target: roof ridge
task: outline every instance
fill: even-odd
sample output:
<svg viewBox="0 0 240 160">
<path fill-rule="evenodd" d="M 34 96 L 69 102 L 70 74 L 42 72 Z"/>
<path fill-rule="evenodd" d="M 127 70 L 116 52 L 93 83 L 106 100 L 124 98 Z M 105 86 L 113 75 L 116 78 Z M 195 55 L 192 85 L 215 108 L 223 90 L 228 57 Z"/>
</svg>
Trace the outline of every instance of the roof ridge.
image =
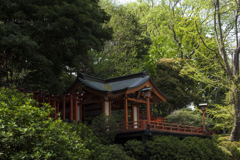
<svg viewBox="0 0 240 160">
<path fill-rule="evenodd" d="M 144 70 L 146 71 L 138 72 L 140 73 L 131 74 L 123 76 L 115 77 L 107 79 L 103 79 L 92 76 L 79 72 L 77 77 L 80 78 L 84 79 L 91 80 L 102 83 L 107 83 L 116 82 L 116 81 L 128 79 L 133 78 L 142 77 L 142 78 L 148 75 L 149 75 L 148 72 L 148 70 Z"/>
<path fill-rule="evenodd" d="M 117 81 L 121 79 L 121 80 L 124 79 L 128 79 L 133 78 L 142 77 L 142 78 L 148 75 L 149 75 L 148 72 L 148 70 L 144 70 L 146 71 L 138 72 L 140 73 L 131 74 L 123 76 L 116 77 L 107 79 L 104 80 L 108 83 L 109 83 Z"/>
<path fill-rule="evenodd" d="M 103 79 L 96 77 L 81 73 L 82 72 L 79 72 L 77 77 L 80 78 L 84 79 L 91 80 L 103 83 L 105 83 L 105 79 Z"/>
</svg>

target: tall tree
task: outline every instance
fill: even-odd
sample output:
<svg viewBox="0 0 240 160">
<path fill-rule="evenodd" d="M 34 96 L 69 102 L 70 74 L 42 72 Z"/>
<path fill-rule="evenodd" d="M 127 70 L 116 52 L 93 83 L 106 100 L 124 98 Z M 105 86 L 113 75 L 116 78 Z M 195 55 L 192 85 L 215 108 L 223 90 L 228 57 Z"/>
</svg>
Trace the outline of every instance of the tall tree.
<svg viewBox="0 0 240 160">
<path fill-rule="evenodd" d="M 240 51 L 239 36 L 239 21 L 240 1 L 223 1 L 219 0 L 211 1 L 205 0 L 193 5 L 198 6 L 202 6 L 195 10 L 194 11 L 195 15 L 199 15 L 202 14 L 200 23 L 212 29 L 208 31 L 208 36 L 204 37 L 201 33 L 202 28 L 199 25 L 199 23 L 195 23 L 196 28 L 198 32 L 201 42 L 205 47 L 212 55 L 212 59 L 206 56 L 202 52 L 202 61 L 206 64 L 199 67 L 195 66 L 191 68 L 193 75 L 189 75 L 206 83 L 210 86 L 213 86 L 217 88 L 224 88 L 229 91 L 232 96 L 231 102 L 234 108 L 234 117 L 233 128 L 230 137 L 231 141 L 240 141 L 240 99 L 239 94 L 240 90 L 239 65 L 239 55 Z M 209 41 L 209 39 L 215 40 L 216 45 L 214 48 Z M 208 71 L 210 67 L 214 72 L 210 77 Z"/>
<path fill-rule="evenodd" d="M 89 52 L 85 62 L 79 65 L 81 71 L 94 76 L 105 78 L 115 77 L 118 76 L 135 73 L 144 70 L 143 62 L 144 58 L 148 53 L 151 44 L 151 40 L 149 37 L 142 34 L 144 30 L 143 26 L 139 22 L 140 19 L 134 14 L 132 10 L 125 6 L 121 5 L 119 6 L 107 0 L 102 0 L 100 4 L 102 7 L 111 17 L 110 21 L 104 24 L 104 28 L 113 28 L 113 36 L 112 40 L 106 41 L 104 45 L 104 50 L 100 52 L 92 51 Z"/>
<path fill-rule="evenodd" d="M 61 82 L 61 76 L 63 72 L 69 73 L 71 68 L 75 67 L 77 63 L 75 58 L 86 54 L 90 50 L 97 50 L 99 51 L 103 49 L 103 42 L 111 39 L 111 29 L 102 27 L 102 23 L 107 21 L 111 18 L 102 10 L 98 4 L 98 0 L 56 0 L 52 1 L 46 0 L 39 1 L 35 0 L 28 0 L 24 1 L 14 0 L 0 0 L 0 72 L 1 78 L 0 80 L 1 86 L 6 85 L 27 85 L 32 88 L 59 92 L 63 90 L 63 86 Z"/>
<path fill-rule="evenodd" d="M 152 41 L 152 45 L 151 45 L 148 53 L 145 57 L 145 64 L 148 68 L 152 74 L 156 74 L 156 62 L 161 58 L 174 58 L 191 59 L 195 58 L 195 54 L 196 50 L 200 47 L 199 42 L 197 38 L 197 33 L 194 26 L 194 20 L 190 18 L 192 13 L 187 12 L 195 7 L 189 5 L 183 1 L 165 0 L 161 1 L 151 0 L 139 0 L 139 1 L 131 3 L 126 4 L 126 7 L 130 9 L 134 14 L 135 16 L 139 18 L 139 23 L 143 26 L 143 30 L 142 35 L 149 37 Z"/>
<path fill-rule="evenodd" d="M 157 75 L 154 79 L 154 81 L 159 88 L 161 88 L 161 91 L 166 94 L 168 98 L 167 102 L 162 102 L 160 103 L 155 107 L 157 112 L 157 116 L 162 116 L 164 117 L 169 114 L 175 110 L 183 108 L 185 108 L 193 102 L 199 102 L 200 99 L 203 93 L 198 93 L 198 91 L 197 87 L 199 83 L 193 79 L 188 77 L 188 76 L 180 74 L 182 69 L 184 68 L 186 61 L 181 59 L 167 58 L 161 58 L 157 63 L 156 75 Z"/>
</svg>

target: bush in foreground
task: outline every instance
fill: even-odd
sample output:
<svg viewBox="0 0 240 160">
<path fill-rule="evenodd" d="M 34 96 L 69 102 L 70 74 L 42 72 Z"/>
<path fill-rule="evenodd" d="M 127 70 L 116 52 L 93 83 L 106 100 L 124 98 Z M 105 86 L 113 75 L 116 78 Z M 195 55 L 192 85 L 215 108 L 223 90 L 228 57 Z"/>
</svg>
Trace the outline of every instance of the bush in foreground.
<svg viewBox="0 0 240 160">
<path fill-rule="evenodd" d="M 178 139 L 180 138 L 169 136 L 170 137 L 162 136 L 155 136 L 154 135 L 153 140 L 147 142 L 146 146 L 147 150 L 150 160 L 156 160 L 154 159 L 165 160 L 174 160 L 178 159 L 191 160 L 226 160 L 227 156 L 212 140 L 208 139 L 202 139 L 195 137 L 188 137 L 183 140 Z"/>
<path fill-rule="evenodd" d="M 102 114 L 100 115 L 95 117 L 93 120 L 91 125 L 91 129 L 96 137 L 98 137 L 102 144 L 107 145 L 113 144 L 115 137 L 117 129 L 118 124 L 113 116 L 105 116 Z"/>
<path fill-rule="evenodd" d="M 229 136 L 225 136 L 225 137 L 221 135 L 214 135 L 213 138 L 214 142 L 228 155 L 228 159 L 233 160 L 239 160 L 240 158 L 240 142 L 236 142 L 236 141 L 233 142 L 229 141 Z"/>
<path fill-rule="evenodd" d="M 128 141 L 124 144 L 125 150 L 128 156 L 133 157 L 131 158 L 139 159 L 143 156 L 147 154 L 144 152 L 144 148 L 142 144 L 142 141 L 138 141 L 134 139 L 135 140 L 130 140 Z"/>
<path fill-rule="evenodd" d="M 81 159 L 87 159 L 90 155 L 90 150 L 86 148 L 86 144 L 90 143 L 85 140 L 86 139 L 81 139 L 77 134 L 77 132 L 72 132 L 72 128 L 70 124 L 64 123 L 60 120 L 52 121 L 48 116 L 51 112 L 53 110 L 48 104 L 44 104 L 44 107 L 37 108 L 37 103 L 32 99 L 28 96 L 18 92 L 16 89 L 11 89 L 1 88 L 0 91 L 0 157 L 5 160 L 12 159 Z"/>
<path fill-rule="evenodd" d="M 182 125 L 194 126 L 199 127 L 203 124 L 203 120 L 202 113 L 200 110 L 196 110 L 194 111 L 188 108 L 181 108 L 183 109 L 176 110 L 166 117 L 166 118 L 168 122 L 177 124 Z M 205 121 L 206 129 L 207 131 L 211 130 L 211 127 L 209 126 L 213 125 L 213 123 L 212 119 L 207 116 L 206 115 Z"/>
</svg>

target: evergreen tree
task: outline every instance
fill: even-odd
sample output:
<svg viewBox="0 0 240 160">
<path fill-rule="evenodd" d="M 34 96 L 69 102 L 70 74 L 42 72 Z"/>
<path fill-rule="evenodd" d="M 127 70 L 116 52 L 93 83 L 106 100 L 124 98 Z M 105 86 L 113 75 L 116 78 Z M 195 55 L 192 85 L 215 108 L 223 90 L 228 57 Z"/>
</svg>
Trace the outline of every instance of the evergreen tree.
<svg viewBox="0 0 240 160">
<path fill-rule="evenodd" d="M 39 1 L 35 0 L 26 0 L 22 1 L 16 0 L 0 0 L 0 73 L 1 77 L 0 82 L 1 86 L 14 84 L 18 86 L 25 85 L 32 89 L 38 89 L 47 90 L 53 92 L 59 92 L 63 91 L 63 78 L 62 73 L 71 73 L 73 67 L 76 67 L 76 64 L 80 63 L 77 57 L 86 55 L 89 50 L 95 50 L 99 51 L 103 49 L 103 42 L 107 40 L 111 39 L 111 29 L 102 27 L 102 23 L 108 21 L 110 17 L 102 10 L 98 4 L 98 0 L 56 0 L 52 1 L 46 0 Z"/>
</svg>

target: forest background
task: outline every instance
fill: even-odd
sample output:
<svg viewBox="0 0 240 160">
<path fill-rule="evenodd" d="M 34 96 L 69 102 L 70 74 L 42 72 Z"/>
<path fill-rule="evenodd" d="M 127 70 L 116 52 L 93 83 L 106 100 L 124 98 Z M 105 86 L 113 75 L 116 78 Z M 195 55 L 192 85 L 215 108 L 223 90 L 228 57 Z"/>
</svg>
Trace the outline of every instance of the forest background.
<svg viewBox="0 0 240 160">
<path fill-rule="evenodd" d="M 159 88 L 169 96 L 168 102 L 155 105 L 155 111 L 158 116 L 166 116 L 175 110 L 188 107 L 192 103 L 196 106 L 203 101 L 209 103 L 208 116 L 213 119 L 216 129 L 227 129 L 231 132 L 230 141 L 240 141 L 240 123 L 239 76 L 239 17 L 240 5 L 238 1 L 203 0 L 195 1 L 178 1 L 164 0 L 160 1 L 144 0 L 119 5 L 113 1 L 104 0 L 98 1 L 93 0 L 77 1 L 67 0 L 66 2 L 58 1 L 29 2 L 1 1 L 0 20 L 0 60 L 1 64 L 0 81 L 1 86 L 15 86 L 28 88 L 34 90 L 50 91 L 52 93 L 63 93 L 67 87 L 71 85 L 79 71 L 80 72 L 104 79 L 139 72 L 148 69 L 151 76 Z"/>
</svg>

